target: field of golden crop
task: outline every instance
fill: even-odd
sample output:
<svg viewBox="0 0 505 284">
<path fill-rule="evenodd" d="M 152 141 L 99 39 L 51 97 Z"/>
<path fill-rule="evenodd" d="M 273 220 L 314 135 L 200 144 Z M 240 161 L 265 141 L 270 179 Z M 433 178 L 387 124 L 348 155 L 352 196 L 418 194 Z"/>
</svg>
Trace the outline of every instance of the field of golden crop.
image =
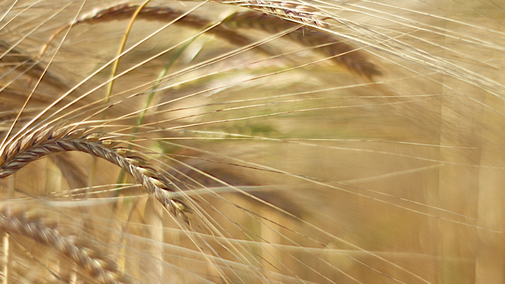
<svg viewBox="0 0 505 284">
<path fill-rule="evenodd" d="M 505 2 L 494 0 L 407 0 L 403 1 L 329 0 L 303 1 L 239 0 L 192 1 L 2 0 L 0 6 L 0 283 L 436 283 L 505 283 L 505 54 Z"/>
</svg>

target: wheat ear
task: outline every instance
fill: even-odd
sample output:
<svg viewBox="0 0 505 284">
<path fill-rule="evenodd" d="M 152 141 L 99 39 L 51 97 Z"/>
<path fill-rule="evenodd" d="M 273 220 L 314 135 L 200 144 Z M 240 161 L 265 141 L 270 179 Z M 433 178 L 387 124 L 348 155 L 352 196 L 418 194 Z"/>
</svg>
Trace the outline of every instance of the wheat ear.
<svg viewBox="0 0 505 284">
<path fill-rule="evenodd" d="M 194 29 L 203 29 L 213 26 L 214 22 L 208 20 L 198 16 L 189 14 L 185 16 L 185 12 L 173 9 L 169 7 L 144 7 L 137 16 L 137 19 L 141 19 L 153 21 L 165 22 L 169 22 L 179 18 L 176 23 Z M 122 4 L 101 10 L 92 14 L 85 15 L 71 24 L 74 26 L 78 24 L 85 23 L 89 24 L 106 22 L 110 21 L 130 19 L 139 7 L 138 5 Z M 206 32 L 212 34 L 234 45 L 241 46 L 251 45 L 255 42 L 247 37 L 221 25 L 215 25 Z M 44 53 L 48 45 L 57 35 L 70 26 L 69 24 L 60 28 L 52 35 L 47 44 L 43 46 L 41 53 Z M 272 54 L 263 48 L 258 47 L 261 52 L 271 55 Z"/>
<path fill-rule="evenodd" d="M 175 216 L 180 218 L 187 223 L 189 222 L 185 213 L 190 211 L 188 207 L 180 201 L 171 197 L 168 193 L 174 191 L 173 184 L 156 170 L 152 168 L 145 166 L 145 161 L 141 158 L 129 155 L 128 150 L 122 147 L 115 147 L 118 143 L 109 138 L 104 137 L 99 133 L 93 132 L 83 128 L 65 127 L 52 126 L 40 129 L 32 132 L 28 132 L 10 143 L 4 148 L 0 150 L 0 178 L 7 177 L 26 165 L 44 156 L 55 153 L 73 151 L 78 151 L 87 153 L 104 159 L 118 166 L 134 177 L 136 181 L 144 187 L 148 193 L 153 195 L 165 208 Z"/>
<path fill-rule="evenodd" d="M 332 34 L 308 26 L 298 27 L 300 23 L 285 21 L 278 17 L 254 11 L 248 12 L 236 13 L 228 17 L 223 23 L 225 25 L 218 25 L 209 30 L 208 33 L 212 34 L 233 44 L 239 46 L 251 45 L 255 42 L 235 31 L 236 28 L 255 29 L 275 34 L 292 29 L 294 31 L 287 34 L 287 38 L 290 40 L 311 48 L 316 47 L 319 52 L 326 56 L 331 57 L 333 61 L 340 65 L 344 66 L 350 71 L 371 79 L 375 76 L 381 74 L 376 65 L 369 61 L 366 55 L 355 47 L 349 44 L 345 43 L 339 38 Z M 115 6 L 101 10 L 91 15 L 84 16 L 73 24 L 86 23 L 103 22 L 124 19 L 129 19 L 140 6 L 125 4 Z M 137 18 L 146 20 L 166 22 L 171 21 L 183 15 L 185 13 L 168 7 L 150 6 L 152 7 L 144 7 L 139 13 Z M 212 22 L 203 18 L 193 15 L 186 15 L 177 21 L 177 23 L 191 28 L 200 29 L 211 26 Z M 260 48 L 261 52 L 271 55 L 267 50 Z"/>
<path fill-rule="evenodd" d="M 213 1 L 218 3 L 235 5 L 248 8 L 259 11 L 263 13 L 288 20 L 292 22 L 309 24 L 310 25 L 314 25 L 323 28 L 327 28 L 329 27 L 325 20 L 329 18 L 319 9 L 315 7 L 295 2 L 279 1 L 264 1 L 260 0 L 240 1 L 229 1 L 215 0 Z"/>
<path fill-rule="evenodd" d="M 123 283 L 131 283 L 128 279 L 122 272 L 116 263 L 110 259 L 98 250 L 85 243 L 77 241 L 70 236 L 65 236 L 54 226 L 49 227 L 44 224 L 40 215 L 33 212 L 29 216 L 21 209 L 3 205 L 0 209 L 0 229 L 12 235 L 18 235 L 30 238 L 46 246 L 50 247 L 56 251 L 68 257 L 85 270 L 96 282 L 108 284 Z"/>
<path fill-rule="evenodd" d="M 291 40 L 307 47 L 314 47 L 322 54 L 329 57 L 338 64 L 342 65 L 352 72 L 365 76 L 370 79 L 377 75 L 381 75 L 380 71 L 374 63 L 370 62 L 365 53 L 353 46 L 344 42 L 334 35 L 308 26 L 302 26 L 296 30 L 297 23 L 289 22 L 276 17 L 261 13 L 253 12 L 243 12 L 241 13 L 236 13 L 227 18 L 224 24 L 232 28 L 241 28 L 262 30 L 269 33 L 274 34 L 290 29 L 296 29 L 286 35 Z"/>
</svg>

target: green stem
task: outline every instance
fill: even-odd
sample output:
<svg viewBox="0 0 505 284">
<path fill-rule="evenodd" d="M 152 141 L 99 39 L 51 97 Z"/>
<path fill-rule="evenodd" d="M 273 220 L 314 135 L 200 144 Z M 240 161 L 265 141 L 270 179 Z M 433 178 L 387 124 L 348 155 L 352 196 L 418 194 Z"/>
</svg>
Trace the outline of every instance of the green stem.
<svg viewBox="0 0 505 284">
<path fill-rule="evenodd" d="M 143 110 L 140 114 L 137 120 L 136 125 L 132 132 L 132 136 L 130 142 L 134 140 L 139 130 L 139 127 L 142 123 L 149 107 L 152 101 L 157 93 L 157 90 L 162 82 L 163 79 L 169 70 L 176 60 L 176 59 L 180 57 L 182 53 L 196 38 L 196 37 L 189 41 L 179 49 L 175 55 L 171 57 L 169 61 L 165 67 L 160 73 L 147 99 Z M 125 172 L 121 169 L 117 182 L 117 187 L 121 186 L 124 182 L 125 176 L 126 176 Z M 131 149 L 133 144 L 131 142 L 127 149 Z"/>
</svg>

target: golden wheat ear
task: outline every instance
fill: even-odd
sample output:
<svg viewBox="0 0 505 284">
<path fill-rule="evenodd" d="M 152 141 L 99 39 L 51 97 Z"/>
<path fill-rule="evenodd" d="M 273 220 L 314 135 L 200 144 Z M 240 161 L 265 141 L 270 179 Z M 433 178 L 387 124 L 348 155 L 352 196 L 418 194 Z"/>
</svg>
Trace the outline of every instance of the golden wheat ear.
<svg viewBox="0 0 505 284">
<path fill-rule="evenodd" d="M 97 157 L 102 158 L 116 165 L 135 178 L 137 182 L 143 185 L 147 192 L 153 195 L 167 210 L 187 223 L 190 221 L 185 214 L 190 211 L 181 201 L 170 197 L 169 191 L 175 191 L 172 183 L 162 175 L 158 173 L 155 169 L 147 167 L 142 159 L 128 154 L 128 149 L 117 147 L 118 142 L 102 137 L 102 134 L 72 127 L 56 127 L 48 127 L 40 129 L 29 134 L 20 136 L 16 140 L 9 143 L 6 148 L 2 149 L 0 156 L 0 178 L 6 177 L 16 172 L 21 168 L 34 161 L 49 154 L 72 151 L 78 151 L 87 153 Z"/>
</svg>

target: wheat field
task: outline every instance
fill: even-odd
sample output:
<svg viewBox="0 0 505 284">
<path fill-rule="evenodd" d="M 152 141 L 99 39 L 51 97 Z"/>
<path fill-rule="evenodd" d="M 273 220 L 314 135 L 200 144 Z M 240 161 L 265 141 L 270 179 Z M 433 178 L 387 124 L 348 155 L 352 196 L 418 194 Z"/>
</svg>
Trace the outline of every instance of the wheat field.
<svg viewBox="0 0 505 284">
<path fill-rule="evenodd" d="M 403 1 L 329 0 L 301 1 L 247 0 L 183 1 L 3 0 L 0 7 L 0 283 L 505 283 L 505 153 L 503 145 L 505 141 L 505 2 L 498 0 L 407 0 Z"/>
</svg>

